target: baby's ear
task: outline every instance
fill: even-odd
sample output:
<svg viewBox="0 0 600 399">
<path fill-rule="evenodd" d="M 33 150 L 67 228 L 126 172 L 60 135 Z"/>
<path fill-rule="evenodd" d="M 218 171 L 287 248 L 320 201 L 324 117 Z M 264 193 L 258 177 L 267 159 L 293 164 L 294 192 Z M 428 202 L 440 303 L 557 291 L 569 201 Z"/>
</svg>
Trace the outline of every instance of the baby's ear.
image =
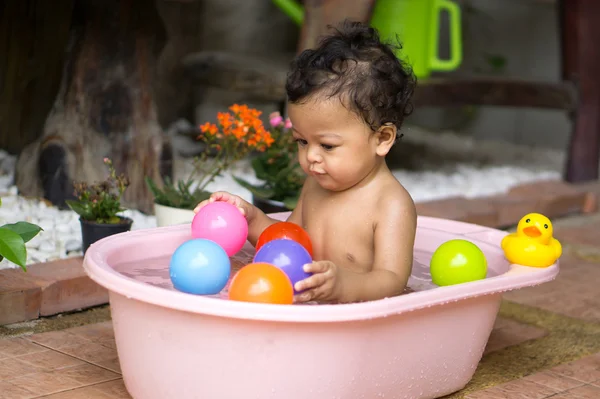
<svg viewBox="0 0 600 399">
<path fill-rule="evenodd" d="M 376 151 L 378 155 L 383 157 L 387 155 L 396 140 L 397 130 L 396 125 L 388 123 L 381 126 L 375 133 L 376 134 L 377 146 Z"/>
</svg>

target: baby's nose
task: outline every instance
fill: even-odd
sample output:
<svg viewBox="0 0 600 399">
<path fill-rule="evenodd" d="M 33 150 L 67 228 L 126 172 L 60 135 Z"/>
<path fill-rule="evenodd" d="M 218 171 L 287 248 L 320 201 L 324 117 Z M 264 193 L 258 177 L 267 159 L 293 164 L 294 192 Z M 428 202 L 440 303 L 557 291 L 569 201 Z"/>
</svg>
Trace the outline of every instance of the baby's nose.
<svg viewBox="0 0 600 399">
<path fill-rule="evenodd" d="M 311 147 L 313 148 L 309 148 L 307 152 L 307 161 L 310 163 L 316 163 L 320 162 L 321 158 L 319 152 L 317 148 Z"/>
</svg>

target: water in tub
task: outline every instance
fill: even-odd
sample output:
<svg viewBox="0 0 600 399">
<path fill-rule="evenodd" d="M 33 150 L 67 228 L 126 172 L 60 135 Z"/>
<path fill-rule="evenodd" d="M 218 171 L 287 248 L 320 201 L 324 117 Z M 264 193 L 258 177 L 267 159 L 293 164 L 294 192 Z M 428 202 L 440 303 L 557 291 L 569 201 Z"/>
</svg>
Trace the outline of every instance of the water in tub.
<svg viewBox="0 0 600 399">
<path fill-rule="evenodd" d="M 115 265 L 115 270 L 120 273 L 132 279 L 155 286 L 171 290 L 175 290 L 169 276 L 169 266 L 170 256 L 167 255 L 159 257 L 146 259 L 142 262 L 122 263 Z M 425 251 L 415 250 L 414 255 L 412 275 L 410 276 L 405 293 L 428 290 L 436 287 L 431 281 L 431 277 L 429 271 L 429 262 L 431 258 L 431 253 Z M 238 254 L 231 258 L 232 269 L 231 278 L 242 267 L 247 264 L 251 263 L 254 253 L 254 249 L 245 246 Z M 228 293 L 229 282 L 218 295 L 211 295 L 211 297 L 227 299 Z"/>
</svg>

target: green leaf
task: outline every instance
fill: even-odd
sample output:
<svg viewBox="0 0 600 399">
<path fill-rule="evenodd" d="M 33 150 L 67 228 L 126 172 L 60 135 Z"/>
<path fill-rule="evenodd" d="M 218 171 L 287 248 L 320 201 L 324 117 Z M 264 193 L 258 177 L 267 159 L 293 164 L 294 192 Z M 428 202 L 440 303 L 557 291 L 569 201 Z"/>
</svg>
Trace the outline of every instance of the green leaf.
<svg viewBox="0 0 600 399">
<path fill-rule="evenodd" d="M 233 176 L 234 180 L 243 187 L 247 189 L 253 194 L 260 198 L 267 199 L 271 198 L 274 194 L 273 190 L 270 189 L 264 186 L 255 186 L 240 178 Z"/>
<path fill-rule="evenodd" d="M 278 180 L 282 179 L 295 172 L 296 167 L 297 169 L 297 164 L 293 163 L 290 163 L 289 165 L 284 168 L 282 168 L 276 175 L 274 180 Z"/>
<path fill-rule="evenodd" d="M 178 182 L 178 188 L 180 193 L 183 194 L 189 194 L 190 192 L 190 190 L 189 189 L 192 183 L 192 181 L 184 182 L 186 181 L 180 180 Z"/>
<path fill-rule="evenodd" d="M 9 229 L 2 227 L 0 230 L 0 255 L 12 262 L 20 266 L 24 270 L 26 270 L 26 263 L 27 253 L 25 243 L 20 235 Z"/>
<path fill-rule="evenodd" d="M 34 237 L 41 231 L 44 230 L 39 226 L 26 222 L 19 222 L 12 224 L 7 224 L 3 226 L 0 226 L 2 228 L 7 228 L 20 235 L 25 243 L 29 241 Z"/>
<path fill-rule="evenodd" d="M 260 198 L 267 199 L 271 199 L 274 195 L 274 191 L 271 189 L 264 187 L 260 187 L 250 186 L 248 189 L 252 194 Z"/>
<path fill-rule="evenodd" d="M 236 176 L 232 176 L 232 177 L 234 180 L 235 181 L 243 187 L 248 189 L 252 187 L 254 186 L 247 181 L 247 180 L 240 178 Z"/>
<path fill-rule="evenodd" d="M 82 215 L 86 215 L 89 211 L 89 206 L 80 203 L 80 202 L 72 200 L 65 200 L 66 204 L 74 211 L 78 214 L 84 216 Z"/>
<path fill-rule="evenodd" d="M 268 158 L 264 157 L 256 157 L 251 161 L 251 165 L 254 171 L 257 178 L 262 179 L 261 177 L 264 176 L 268 175 L 268 174 L 266 170 L 265 165 L 268 161 Z"/>
<path fill-rule="evenodd" d="M 145 176 L 145 181 L 149 189 L 155 198 L 159 196 L 161 194 L 161 190 L 159 190 L 155 183 L 153 179 L 148 176 L 146 178 Z"/>
<path fill-rule="evenodd" d="M 299 196 L 294 196 L 296 197 L 286 197 L 283 201 L 284 204 L 287 209 L 292 210 L 296 208 L 298 202 Z"/>
</svg>

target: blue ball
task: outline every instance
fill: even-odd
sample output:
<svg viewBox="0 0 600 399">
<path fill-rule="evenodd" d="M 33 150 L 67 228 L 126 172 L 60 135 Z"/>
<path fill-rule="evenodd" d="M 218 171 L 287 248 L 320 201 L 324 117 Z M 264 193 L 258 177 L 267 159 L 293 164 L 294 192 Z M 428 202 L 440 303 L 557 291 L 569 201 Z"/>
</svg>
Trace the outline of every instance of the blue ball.
<svg viewBox="0 0 600 399">
<path fill-rule="evenodd" d="M 211 295 L 218 294 L 225 286 L 230 276 L 231 268 L 230 260 L 224 249 L 216 243 L 210 240 L 204 239 L 192 239 L 179 246 L 172 255 L 169 268 L 171 281 L 176 289 L 183 292 L 200 295 Z"/>
</svg>

